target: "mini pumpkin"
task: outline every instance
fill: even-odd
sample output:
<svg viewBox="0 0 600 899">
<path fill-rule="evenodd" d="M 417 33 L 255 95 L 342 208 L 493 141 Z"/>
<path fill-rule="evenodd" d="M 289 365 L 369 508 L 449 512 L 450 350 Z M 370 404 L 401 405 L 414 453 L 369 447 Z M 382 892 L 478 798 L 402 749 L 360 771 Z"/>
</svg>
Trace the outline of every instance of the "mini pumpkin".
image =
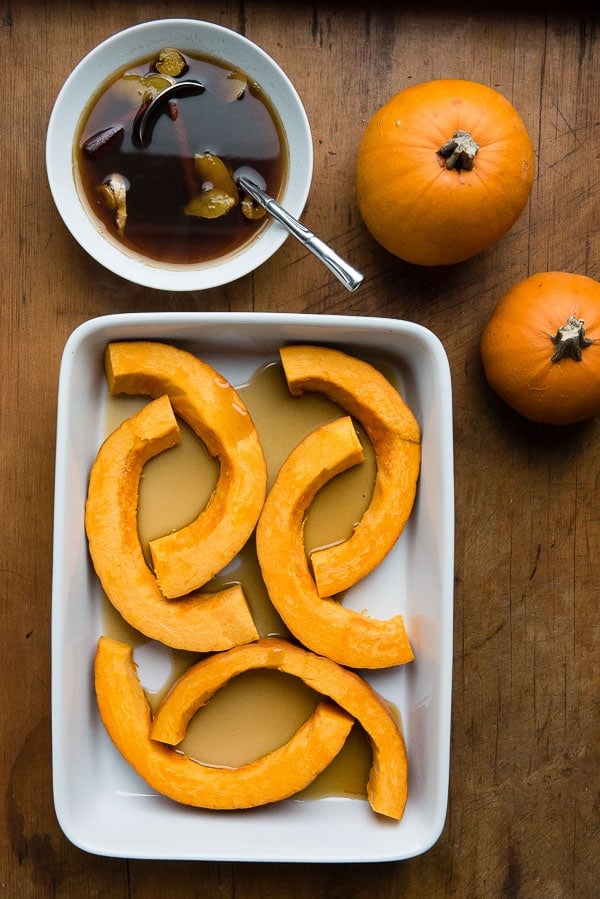
<svg viewBox="0 0 600 899">
<path fill-rule="evenodd" d="M 511 103 L 498 92 L 483 84 L 457 79 L 442 79 L 415 85 L 399 92 L 377 111 L 368 124 L 359 147 L 356 170 L 356 190 L 359 207 L 368 230 L 387 250 L 408 262 L 427 266 L 453 264 L 474 256 L 502 237 L 514 224 L 523 211 L 531 191 L 535 170 L 534 151 L 525 124 Z"/>
<path fill-rule="evenodd" d="M 563 272 L 544 272 L 530 277 L 516 284 L 498 302 L 482 335 L 481 352 L 486 377 L 492 387 L 513 409 L 532 421 L 556 425 L 568 424 L 584 420 L 600 412 L 600 319 L 600 283 L 587 276 Z"/>
</svg>

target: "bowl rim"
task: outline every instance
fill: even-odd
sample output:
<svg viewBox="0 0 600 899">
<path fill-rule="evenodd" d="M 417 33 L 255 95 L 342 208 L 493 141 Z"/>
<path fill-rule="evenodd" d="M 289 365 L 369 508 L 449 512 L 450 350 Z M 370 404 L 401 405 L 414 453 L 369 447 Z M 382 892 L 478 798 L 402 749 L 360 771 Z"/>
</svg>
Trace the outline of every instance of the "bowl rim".
<svg viewBox="0 0 600 899">
<path fill-rule="evenodd" d="M 313 172 L 313 150 L 311 129 L 301 98 L 291 81 L 276 60 L 250 39 L 231 28 L 200 19 L 178 18 L 162 18 L 129 26 L 109 36 L 93 47 L 74 67 L 59 90 L 49 117 L 46 138 L 46 173 L 51 194 L 60 216 L 73 237 L 85 251 L 108 270 L 138 285 L 171 291 L 202 290 L 232 282 L 255 270 L 272 256 L 287 238 L 289 232 L 274 220 L 268 221 L 260 231 L 238 249 L 218 259 L 198 264 L 171 265 L 152 260 L 118 245 L 103 236 L 100 225 L 93 221 L 78 191 L 73 156 L 73 136 L 86 106 L 102 84 L 118 69 L 165 45 L 168 33 L 173 39 L 168 43 L 183 46 L 182 36 L 189 32 L 187 51 L 199 52 L 228 63 L 235 49 L 236 65 L 257 81 L 270 99 L 279 117 L 287 142 L 288 172 L 279 200 L 292 215 L 299 219 L 307 200 Z M 271 96 L 274 88 L 282 93 L 279 102 Z"/>
</svg>

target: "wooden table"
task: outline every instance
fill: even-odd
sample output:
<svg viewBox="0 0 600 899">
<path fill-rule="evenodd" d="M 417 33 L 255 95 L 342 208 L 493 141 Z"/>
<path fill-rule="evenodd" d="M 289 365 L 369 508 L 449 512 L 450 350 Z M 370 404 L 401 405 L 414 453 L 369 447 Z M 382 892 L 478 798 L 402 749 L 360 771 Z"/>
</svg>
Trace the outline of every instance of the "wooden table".
<svg viewBox="0 0 600 899">
<path fill-rule="evenodd" d="M 282 897 L 576 896 L 598 895 L 599 646 L 600 538 L 600 420 L 558 430 L 529 424 L 503 405 L 486 386 L 479 357 L 479 337 L 496 300 L 513 282 L 541 270 L 564 269 L 600 278 L 599 178 L 600 94 L 599 18 L 574 0 L 564 10 L 528 8 L 527 1 L 484 12 L 461 5 L 370 3 L 182 2 L 21 2 L 0 4 L 0 43 L 3 73 L 0 125 L 3 164 L 1 218 L 1 457 L 2 585 L 0 793 L 4 800 L 0 860 L 0 893 L 7 896 Z M 456 490 L 455 654 L 450 798 L 446 826 L 438 843 L 426 855 L 403 863 L 327 866 L 126 861 L 89 856 L 69 843 L 56 824 L 52 801 L 50 723 L 50 637 L 53 483 L 57 374 L 65 339 L 78 324 L 102 313 L 163 310 L 262 310 L 384 316 L 420 322 L 438 334 L 449 356 L 453 376 Z M 163 293 L 134 286 L 103 270 L 78 247 L 61 222 L 47 188 L 44 161 L 45 126 L 56 94 L 74 64 L 96 43 L 123 27 L 167 14 L 201 16 L 241 31 L 274 56 L 293 80 L 305 104 L 314 137 L 315 171 L 304 220 L 367 275 L 362 289 L 350 295 L 292 240 L 254 274 L 222 289 L 186 294 Z M 505 94 L 521 112 L 535 144 L 538 169 L 530 203 L 510 233 L 482 255 L 456 267 L 428 270 L 401 263 L 375 244 L 361 222 L 352 189 L 356 148 L 367 119 L 394 92 L 416 82 L 448 76 L 481 80 Z"/>
</svg>

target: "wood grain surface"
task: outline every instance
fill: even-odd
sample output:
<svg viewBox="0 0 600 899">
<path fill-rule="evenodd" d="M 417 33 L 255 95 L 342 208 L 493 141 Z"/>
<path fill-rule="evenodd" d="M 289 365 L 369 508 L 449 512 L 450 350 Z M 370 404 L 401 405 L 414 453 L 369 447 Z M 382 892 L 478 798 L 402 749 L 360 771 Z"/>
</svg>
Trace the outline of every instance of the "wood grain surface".
<svg viewBox="0 0 600 899">
<path fill-rule="evenodd" d="M 0 2 L 0 46 L 3 74 L 0 96 L 1 193 L 0 218 L 1 325 L 0 466 L 1 576 L 0 711 L 0 894 L 10 897 L 201 897 L 205 899 L 366 899 L 370 897 L 591 897 L 599 894 L 599 765 L 600 420 L 560 430 L 530 425 L 511 412 L 488 390 L 479 360 L 479 337 L 496 300 L 515 281 L 541 270 L 564 269 L 600 278 L 600 18 L 576 2 L 554 6 L 468 4 L 292 2 L 84 2 Z M 65 338 L 84 320 L 106 313 L 163 310 L 263 310 L 384 316 L 421 322 L 440 337 L 450 359 L 454 396 L 456 515 L 455 653 L 449 810 L 443 835 L 429 853 L 406 862 L 365 865 L 282 865 L 130 861 L 94 857 L 75 848 L 61 833 L 53 811 L 50 730 L 50 636 L 54 449 L 57 378 Z M 149 290 L 121 281 L 86 256 L 63 226 L 48 191 L 44 159 L 46 125 L 54 99 L 73 65 L 98 42 L 126 25 L 167 15 L 201 17 L 240 30 L 280 62 L 300 92 L 312 126 L 315 156 L 314 180 L 303 220 L 367 275 L 361 289 L 350 295 L 301 247 L 291 240 L 256 273 L 222 289 L 180 294 Z M 356 149 L 367 120 L 392 94 L 405 86 L 441 76 L 479 80 L 501 91 L 519 109 L 535 144 L 538 171 L 530 202 L 511 232 L 482 255 L 458 266 L 431 270 L 405 265 L 374 244 L 361 221 L 352 190 Z"/>
</svg>

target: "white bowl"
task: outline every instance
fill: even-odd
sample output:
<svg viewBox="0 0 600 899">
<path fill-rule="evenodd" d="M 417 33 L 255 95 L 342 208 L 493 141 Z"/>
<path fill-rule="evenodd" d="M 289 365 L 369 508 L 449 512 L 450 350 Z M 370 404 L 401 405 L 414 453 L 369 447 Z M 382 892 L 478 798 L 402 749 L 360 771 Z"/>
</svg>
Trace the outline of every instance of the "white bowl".
<svg viewBox="0 0 600 899">
<path fill-rule="evenodd" d="M 442 345 L 430 331 L 415 323 L 366 317 L 264 313 L 181 313 L 107 315 L 84 323 L 70 336 L 63 354 L 59 386 L 56 461 L 52 622 L 52 710 L 54 799 L 58 820 L 69 840 L 89 852 L 112 856 L 173 859 L 319 862 L 370 862 L 405 859 L 427 851 L 438 838 L 444 825 L 448 793 L 453 637 L 454 512 L 451 386 L 448 362 Z M 91 673 L 97 641 L 106 626 L 102 611 L 102 591 L 90 561 L 84 527 L 84 508 L 90 467 L 106 434 L 109 401 L 102 360 L 107 342 L 139 339 L 167 341 L 193 352 L 223 373 L 236 386 L 246 385 L 256 371 L 277 360 L 280 345 L 308 342 L 336 347 L 385 367 L 413 410 L 422 428 L 422 465 L 415 506 L 398 543 L 377 570 L 347 592 L 344 602 L 379 618 L 402 612 L 416 657 L 410 665 L 362 674 L 401 715 L 409 759 L 409 796 L 403 820 L 396 822 L 375 815 L 363 799 L 329 797 L 305 801 L 292 799 L 252 810 L 215 812 L 189 808 L 167 800 L 145 784 L 115 749 L 98 716 Z"/>
<path fill-rule="evenodd" d="M 293 216 L 300 217 L 307 198 L 312 175 L 313 154 L 310 127 L 301 101 L 294 87 L 277 63 L 255 44 L 232 30 L 204 21 L 184 19 L 165 19 L 140 24 L 126 29 L 112 36 L 93 49 L 74 69 L 59 92 L 49 120 L 46 147 L 47 174 L 51 192 L 58 210 L 71 234 L 90 255 L 112 272 L 139 285 L 168 290 L 198 290 L 222 285 L 248 274 L 269 259 L 288 237 L 285 228 L 271 220 L 248 242 L 233 252 L 210 262 L 173 266 L 148 259 L 112 242 L 103 235 L 98 221 L 93 218 L 78 190 L 74 162 L 74 141 L 83 114 L 91 99 L 105 81 L 119 69 L 154 53 L 166 46 L 174 46 L 193 54 L 215 58 L 240 70 L 260 85 L 280 120 L 287 144 L 288 166 L 279 200 Z"/>
</svg>

